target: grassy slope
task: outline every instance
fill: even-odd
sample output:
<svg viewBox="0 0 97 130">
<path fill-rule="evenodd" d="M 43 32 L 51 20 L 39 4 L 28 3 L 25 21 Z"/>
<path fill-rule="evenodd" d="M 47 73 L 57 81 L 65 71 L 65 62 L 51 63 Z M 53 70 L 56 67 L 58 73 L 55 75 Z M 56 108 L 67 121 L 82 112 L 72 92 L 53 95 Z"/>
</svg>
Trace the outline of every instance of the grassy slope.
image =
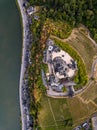
<svg viewBox="0 0 97 130">
<path fill-rule="evenodd" d="M 88 101 L 91 100 L 95 100 L 93 99 L 97 98 L 97 83 L 95 81 L 90 85 L 92 86 L 88 87 L 86 91 L 81 94 L 81 96 L 84 100 Z"/>
<path fill-rule="evenodd" d="M 49 98 L 51 106 L 55 119 L 55 120 L 54 120 L 48 101 L 48 97 L 44 96 L 43 97 L 41 101 L 42 109 L 40 110 L 38 118 L 39 118 L 39 125 L 40 125 L 42 130 L 70 130 L 77 125 L 78 125 L 82 122 L 83 122 L 89 117 L 96 111 L 97 111 L 97 106 L 95 105 L 91 102 L 86 102 L 81 100 L 79 96 L 77 97 L 70 98 L 66 99 L 57 99 Z M 73 121 L 73 127 L 68 127 L 64 126 L 64 121 L 68 119 L 72 119 Z M 56 120 L 56 122 L 54 121 Z M 57 123 L 57 127 L 56 125 Z"/>
<path fill-rule="evenodd" d="M 64 125 L 64 121 L 68 119 L 71 119 L 71 114 L 70 114 L 66 100 L 67 99 L 57 99 L 49 98 L 45 96 L 43 96 L 41 102 L 42 108 L 39 114 L 39 122 L 40 126 L 42 129 L 43 130 L 54 130 L 56 129 L 61 130 L 65 129 L 66 130 L 70 130 L 68 129 L 72 130 L 72 128 L 70 127 L 65 127 Z M 51 105 L 51 106 L 50 108 L 49 101 Z M 52 108 L 52 112 L 51 110 Z M 53 111 L 53 115 L 52 113 Z"/>
<path fill-rule="evenodd" d="M 69 119 L 67 118 L 72 118 L 73 122 L 73 127 L 77 126 L 78 125 L 82 122 L 86 120 L 88 118 L 94 113 L 97 111 L 97 96 L 95 92 L 97 91 L 97 86 L 94 81 L 94 83 L 88 88 L 87 88 L 85 92 L 75 97 L 66 99 L 56 99 L 50 98 L 50 101 L 55 118 L 58 126 L 58 130 L 72 130 L 72 128 L 68 127 L 64 127 L 64 125 L 60 125 L 60 124 L 64 124 L 63 121 L 64 120 Z M 82 32 L 80 32 L 76 33 L 77 37 L 74 39 L 68 40 L 68 44 L 69 42 L 71 46 L 78 50 L 78 51 L 82 57 L 85 62 L 87 71 L 88 71 L 88 75 L 90 73 L 91 63 L 92 65 L 93 58 L 96 54 L 97 48 L 94 47 L 92 43 Z M 44 96 L 41 102 L 42 108 L 39 115 L 39 123 L 42 128 L 42 130 L 57 130 L 57 128 L 55 125 L 55 122 L 51 113 L 50 106 L 49 108 L 48 101 L 48 97 Z M 53 124 L 54 126 L 49 126 Z M 45 101 L 45 102 L 43 101 L 44 99 Z M 47 127 L 44 127 L 45 126 Z"/>
<path fill-rule="evenodd" d="M 93 58 L 96 54 L 97 56 L 97 47 L 94 46 L 92 42 L 91 42 L 89 38 L 87 38 L 87 36 L 83 33 L 81 31 L 77 31 L 76 30 L 75 35 L 74 39 L 73 37 L 67 40 L 68 43 L 77 50 L 83 59 L 86 65 L 87 70 L 88 74 L 89 75 L 90 75 L 92 63 L 93 62 Z"/>
<path fill-rule="evenodd" d="M 51 34 L 58 37 L 63 39 L 66 38 L 71 34 L 72 28 L 68 23 L 60 21 L 61 20 L 56 21 L 56 22 L 51 19 L 47 19 L 45 22 L 45 25 L 44 23 L 45 28 L 49 30 L 50 31 L 50 35 Z"/>
</svg>

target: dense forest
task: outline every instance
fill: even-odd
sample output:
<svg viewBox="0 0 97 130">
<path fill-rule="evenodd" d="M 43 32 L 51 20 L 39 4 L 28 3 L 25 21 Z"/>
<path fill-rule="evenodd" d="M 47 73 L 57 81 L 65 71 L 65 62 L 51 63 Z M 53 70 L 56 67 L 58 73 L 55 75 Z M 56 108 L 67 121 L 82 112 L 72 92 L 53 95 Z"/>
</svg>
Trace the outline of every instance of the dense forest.
<svg viewBox="0 0 97 130">
<path fill-rule="evenodd" d="M 42 7 L 42 15 L 44 15 L 44 17 L 54 19 L 52 20 L 58 21 L 56 20 L 61 20 L 67 22 L 71 25 L 73 26 L 71 27 L 76 27 L 80 24 L 84 24 L 90 31 L 91 32 L 91 36 L 97 41 L 97 0 L 30 0 L 31 5 L 38 5 Z"/>
</svg>

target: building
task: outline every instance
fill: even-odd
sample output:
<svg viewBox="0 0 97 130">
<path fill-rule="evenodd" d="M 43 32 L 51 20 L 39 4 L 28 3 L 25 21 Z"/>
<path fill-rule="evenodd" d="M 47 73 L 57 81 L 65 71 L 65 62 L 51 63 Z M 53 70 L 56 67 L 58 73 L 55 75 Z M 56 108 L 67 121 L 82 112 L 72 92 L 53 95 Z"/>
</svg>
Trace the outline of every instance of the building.
<svg viewBox="0 0 97 130">
<path fill-rule="evenodd" d="M 27 9 L 28 16 L 29 15 L 31 15 L 36 12 L 36 8 L 35 8 L 31 6 Z"/>
<path fill-rule="evenodd" d="M 48 48 L 48 51 L 52 51 L 53 50 L 53 46 L 50 45 Z"/>
<path fill-rule="evenodd" d="M 54 67 L 54 71 L 56 75 L 59 79 L 70 77 L 71 79 L 73 77 L 77 68 L 75 62 L 69 54 L 62 50 L 59 51 L 57 47 L 58 52 L 57 50 L 57 52 L 53 51 L 52 54 L 52 59 Z"/>
<path fill-rule="evenodd" d="M 37 20 L 39 20 L 39 16 L 35 15 L 34 14 L 34 19 Z"/>
<path fill-rule="evenodd" d="M 53 40 L 49 39 L 48 39 L 46 43 L 47 43 L 48 46 L 53 45 L 54 45 L 54 44 Z"/>
<path fill-rule="evenodd" d="M 49 72 L 47 78 L 43 71 L 42 69 L 42 74 L 43 84 L 50 89 L 52 89 L 52 91 L 55 91 L 59 93 L 63 92 L 64 86 L 65 86 L 68 92 L 69 96 L 73 96 L 74 94 L 74 90 L 73 86 L 77 85 L 73 82 L 72 83 L 72 79 L 75 75 L 75 73 L 77 69 L 77 64 L 70 55 L 66 52 L 62 50 L 57 46 L 54 43 L 51 39 L 48 39 L 46 43 L 47 43 L 47 48 L 43 53 L 43 62 L 48 65 L 48 68 Z M 67 88 L 68 86 L 68 90 Z"/>
</svg>

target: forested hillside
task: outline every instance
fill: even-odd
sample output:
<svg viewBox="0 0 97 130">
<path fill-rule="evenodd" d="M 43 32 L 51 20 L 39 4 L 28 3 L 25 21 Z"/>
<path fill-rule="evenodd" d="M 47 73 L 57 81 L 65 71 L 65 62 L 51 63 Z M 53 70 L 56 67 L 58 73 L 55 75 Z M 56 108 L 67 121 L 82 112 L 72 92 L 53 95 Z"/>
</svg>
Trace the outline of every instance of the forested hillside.
<svg viewBox="0 0 97 130">
<path fill-rule="evenodd" d="M 80 23 L 85 25 L 90 31 L 93 38 L 97 41 L 97 0 L 30 0 L 30 3 L 33 5 L 38 5 L 42 7 L 42 13 L 45 17 L 50 18 L 51 18 L 56 21 L 59 20 L 65 21 L 67 22 L 74 27 L 78 26 Z"/>
</svg>

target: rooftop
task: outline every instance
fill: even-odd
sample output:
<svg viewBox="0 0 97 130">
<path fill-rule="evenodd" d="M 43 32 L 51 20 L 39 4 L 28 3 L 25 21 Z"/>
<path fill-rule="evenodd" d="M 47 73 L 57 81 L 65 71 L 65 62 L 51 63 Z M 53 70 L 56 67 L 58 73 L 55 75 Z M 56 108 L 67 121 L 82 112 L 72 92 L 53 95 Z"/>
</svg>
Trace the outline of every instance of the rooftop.
<svg viewBox="0 0 97 130">
<path fill-rule="evenodd" d="M 27 13 L 30 15 L 32 15 L 36 10 L 37 9 L 31 6 L 27 9 Z"/>
<path fill-rule="evenodd" d="M 47 87 L 48 85 L 48 88 L 53 90 L 54 91 L 59 92 L 63 92 L 63 86 L 68 87 L 69 94 L 72 94 L 72 96 L 74 92 L 73 90 L 73 86 L 76 85 L 75 83 L 71 81 L 73 76 L 74 76 L 77 69 L 77 65 L 76 61 L 74 61 L 72 57 L 66 52 L 62 50 L 57 46 L 54 43 L 51 39 L 48 39 L 47 42 L 47 48 L 43 53 L 44 57 L 43 62 L 47 64 L 48 66 L 49 73 L 47 75 L 42 73 L 43 80 L 43 83 L 47 85 L 44 85 Z M 47 79 L 47 83 L 45 82 L 44 81 L 46 81 Z"/>
<path fill-rule="evenodd" d="M 52 51 L 52 59 L 54 67 L 54 70 L 57 77 L 61 79 L 62 78 L 70 77 L 70 78 L 74 76 L 76 69 L 76 63 L 69 54 L 62 50 L 58 51 Z"/>
</svg>

